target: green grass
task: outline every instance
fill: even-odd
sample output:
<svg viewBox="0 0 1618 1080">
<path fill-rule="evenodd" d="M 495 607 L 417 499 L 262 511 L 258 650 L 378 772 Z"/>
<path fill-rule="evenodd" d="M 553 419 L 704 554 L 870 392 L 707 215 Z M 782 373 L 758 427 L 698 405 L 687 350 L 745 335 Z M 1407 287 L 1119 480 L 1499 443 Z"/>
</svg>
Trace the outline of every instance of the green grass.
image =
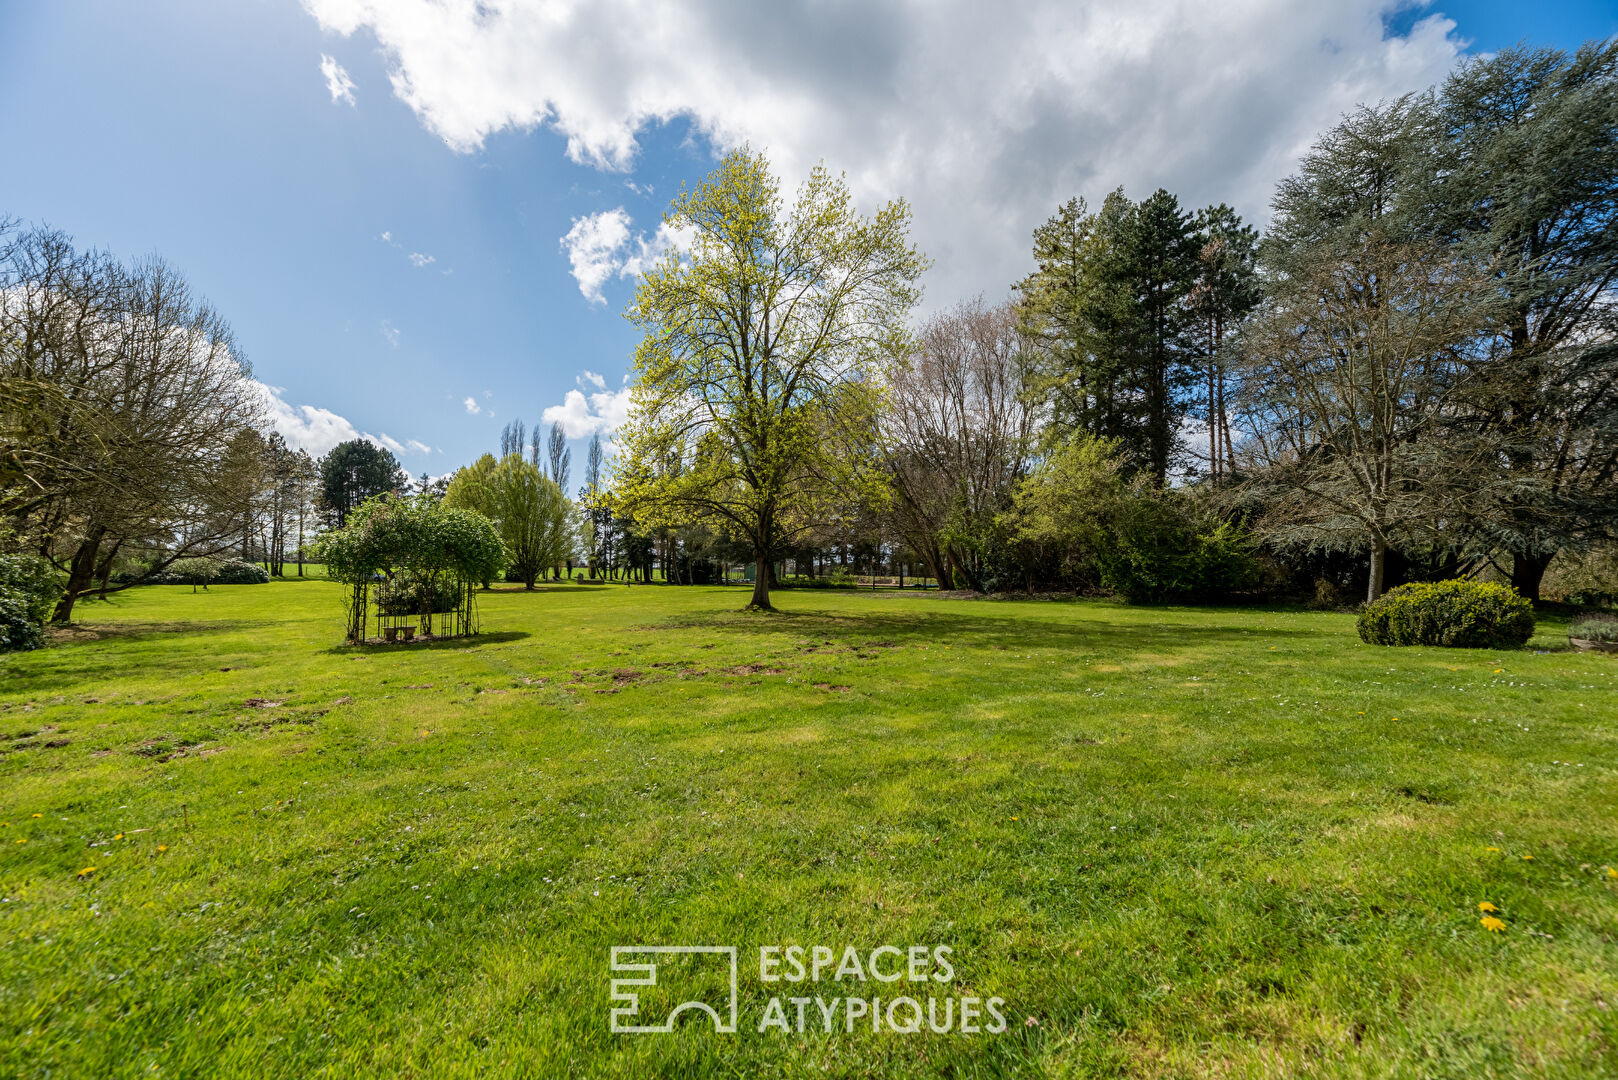
<svg viewBox="0 0 1618 1080">
<path fill-rule="evenodd" d="M 135 589 L 79 613 L 87 625 L 55 648 L 0 659 L 0 1072 L 37 1077 L 648 1076 L 1613 1076 L 1618 1067 L 1618 759 L 1618 658 L 1556 651 L 1560 631 L 1543 625 L 1533 653 L 1363 647 L 1348 614 L 995 601 L 833 591 L 782 593 L 777 616 L 739 613 L 745 590 L 574 585 L 484 596 L 482 637 L 466 643 L 343 649 L 337 586 L 296 580 L 267 586 Z M 659 1037 L 608 1033 L 609 949 L 628 944 L 732 944 L 741 948 L 740 1031 L 726 1036 L 691 1022 Z M 811 1004 L 808 1034 L 756 1030 L 769 995 L 878 996 L 1004 997 L 1004 1034 L 825 1033 Z M 950 946 L 952 983 L 760 984 L 758 946 Z M 1499 906 L 1503 932 L 1480 926 L 1481 901 Z"/>
</svg>

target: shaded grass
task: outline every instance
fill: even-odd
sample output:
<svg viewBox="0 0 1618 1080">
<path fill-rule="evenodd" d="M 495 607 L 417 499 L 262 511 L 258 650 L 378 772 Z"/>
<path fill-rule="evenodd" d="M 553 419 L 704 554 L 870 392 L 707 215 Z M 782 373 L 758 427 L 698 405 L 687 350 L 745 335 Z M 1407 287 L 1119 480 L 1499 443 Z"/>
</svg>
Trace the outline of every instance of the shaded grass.
<svg viewBox="0 0 1618 1080">
<path fill-rule="evenodd" d="M 477 641 L 344 649 L 336 586 L 308 581 L 237 587 L 135 589 L 81 613 L 95 630 L 47 651 L 0 658 L 0 1061 L 18 1075 L 1001 1076 L 1601 1076 L 1618 1071 L 1618 895 L 1614 765 L 1618 662 L 1590 654 L 1365 648 L 1347 614 L 975 601 L 837 591 L 782 593 L 780 615 L 738 612 L 743 590 L 608 586 L 486 593 Z M 879 946 L 950 945 L 956 974 L 947 992 L 1003 996 L 1010 1030 L 992 1035 L 756 1031 L 770 994 L 887 995 L 877 984 L 760 984 L 759 945 Z M 634 943 L 719 943 L 742 948 L 742 1030 L 722 1037 L 691 1023 L 656 1038 L 608 1034 L 609 948 Z M 1478 902 L 1497 904 L 1508 928 L 1493 936 L 1478 925 Z M 1553 622 L 1533 646 L 1557 645 Z"/>
</svg>

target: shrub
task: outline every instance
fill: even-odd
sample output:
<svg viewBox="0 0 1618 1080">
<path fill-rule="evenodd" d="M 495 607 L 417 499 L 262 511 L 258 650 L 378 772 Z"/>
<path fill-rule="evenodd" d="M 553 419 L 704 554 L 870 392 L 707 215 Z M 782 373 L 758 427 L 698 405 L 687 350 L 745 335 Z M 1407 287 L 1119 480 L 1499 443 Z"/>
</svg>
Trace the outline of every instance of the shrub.
<svg viewBox="0 0 1618 1080">
<path fill-rule="evenodd" d="M 853 577 L 844 572 L 839 572 L 829 575 L 816 576 L 802 575 L 790 575 L 779 578 L 773 587 L 787 589 L 803 588 L 814 589 L 848 589 L 857 588 L 858 584 Z"/>
<path fill-rule="evenodd" d="M 1235 525 L 1197 515 L 1184 499 L 1173 493 L 1138 492 L 1120 501 L 1109 522 L 1111 532 L 1099 538 L 1095 551 L 1101 585 L 1135 602 L 1187 597 L 1226 595 L 1256 586 L 1262 571 L 1252 552 L 1250 539 Z"/>
<path fill-rule="evenodd" d="M 1368 605 L 1357 620 L 1360 639 L 1370 644 L 1397 646 L 1425 645 L 1462 648 L 1521 648 L 1533 634 L 1535 622 L 1531 603 L 1506 585 L 1462 580 L 1452 580 L 1433 583 L 1413 583 L 1397 587 Z"/>
<path fill-rule="evenodd" d="M 1618 643 L 1618 616 L 1600 614 L 1580 616 L 1569 625 L 1569 638 L 1610 643 Z"/>
<path fill-rule="evenodd" d="M 45 641 L 43 628 L 62 592 L 59 577 L 47 559 L 36 555 L 0 555 L 0 652 L 28 650 L 41 647 Z"/>
<path fill-rule="evenodd" d="M 214 584 L 263 584 L 270 582 L 270 574 L 257 564 L 236 559 L 223 559 L 210 557 L 179 558 L 162 571 L 146 580 L 145 584 L 206 586 Z"/>
</svg>

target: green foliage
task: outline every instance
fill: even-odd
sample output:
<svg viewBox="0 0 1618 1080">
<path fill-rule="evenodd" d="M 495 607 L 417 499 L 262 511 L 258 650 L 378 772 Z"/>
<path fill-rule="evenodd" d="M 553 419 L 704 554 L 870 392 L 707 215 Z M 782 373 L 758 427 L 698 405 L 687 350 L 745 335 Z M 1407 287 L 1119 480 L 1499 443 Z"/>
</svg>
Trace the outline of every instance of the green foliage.
<svg viewBox="0 0 1618 1080">
<path fill-rule="evenodd" d="M 1143 601 L 1226 594 L 1252 588 L 1260 579 L 1260 568 L 1246 533 L 1198 508 L 1186 494 L 1139 483 L 1128 485 L 1123 478 L 1124 464 L 1115 441 L 1081 436 L 1061 446 L 1018 489 L 1014 513 L 1015 533 L 1030 558 L 1060 564 L 1062 576 L 1074 584 L 1093 583 L 1132 600 Z"/>
<path fill-rule="evenodd" d="M 356 439 L 338 444 L 319 461 L 320 492 L 322 503 L 332 515 L 334 524 L 338 527 L 345 525 L 349 516 L 361 503 L 384 493 L 401 490 L 408 482 L 408 477 L 391 452 L 364 439 Z"/>
<path fill-rule="evenodd" d="M 443 500 L 445 505 L 476 511 L 494 521 L 507 551 L 510 571 L 530 589 L 547 568 L 566 562 L 574 548 L 572 507 L 558 485 L 519 454 L 511 454 L 498 462 L 486 453 L 474 465 L 458 470 L 451 479 Z"/>
<path fill-rule="evenodd" d="M 213 584 L 235 585 L 240 584 L 267 584 L 270 580 L 270 574 L 260 565 L 242 560 L 213 557 L 178 558 L 162 571 L 146 579 L 145 584 L 207 586 Z"/>
<path fill-rule="evenodd" d="M 1618 616 L 1603 614 L 1581 616 L 1570 623 L 1568 632 L 1569 638 L 1610 643 L 1618 642 Z"/>
<path fill-rule="evenodd" d="M 1535 623 L 1532 604 L 1506 585 L 1458 579 L 1433 583 L 1411 583 L 1394 588 L 1367 606 L 1358 618 L 1357 629 L 1362 640 L 1370 644 L 1397 646 L 1423 645 L 1462 648 L 1521 648 L 1533 634 Z"/>
<path fill-rule="evenodd" d="M 26 650 L 41 647 L 44 643 L 43 627 L 62 591 L 60 577 L 46 558 L 35 555 L 0 555 L 0 652 Z"/>
<path fill-rule="evenodd" d="M 873 381 L 878 360 L 901 351 L 907 339 L 906 316 L 920 295 L 916 282 L 927 262 L 908 240 L 909 208 L 901 201 L 890 203 L 868 219 L 857 214 L 846 184 L 817 166 L 788 210 L 764 156 L 745 147 L 732 152 L 695 189 L 679 194 L 664 220 L 689 238 L 682 251 L 672 251 L 644 275 L 628 315 L 644 334 L 635 354 L 636 377 L 612 510 L 647 527 L 701 524 L 729 532 L 749 545 L 756 559 L 767 560 L 810 528 L 830 519 L 854 501 L 882 501 L 887 490 L 869 448 L 879 402 Z M 768 577 L 759 574 L 753 603 L 768 608 Z"/>
<path fill-rule="evenodd" d="M 349 585 L 348 637 L 352 641 L 364 641 L 372 582 L 383 582 L 382 601 L 393 607 L 400 592 L 413 596 L 421 606 L 417 612 L 423 616 L 422 633 L 428 633 L 443 581 L 457 586 L 461 632 L 472 632 L 471 583 L 494 580 L 507 561 L 505 548 L 493 524 L 481 513 L 449 505 L 427 494 L 410 497 L 383 495 L 364 502 L 351 513 L 347 526 L 324 533 L 313 545 L 315 561 L 326 563 L 328 577 Z"/>
<path fill-rule="evenodd" d="M 777 587 L 785 589 L 850 589 L 859 587 L 858 582 L 850 575 L 845 572 L 816 576 L 804 575 L 791 575 L 779 578 L 776 583 Z"/>
<path fill-rule="evenodd" d="M 1158 601 L 1178 598 L 1222 596 L 1256 587 L 1262 575 L 1249 537 L 1232 524 L 1203 516 L 1179 492 L 1138 488 L 1118 504 L 1096 553 L 1101 585 L 1133 601 Z"/>
</svg>

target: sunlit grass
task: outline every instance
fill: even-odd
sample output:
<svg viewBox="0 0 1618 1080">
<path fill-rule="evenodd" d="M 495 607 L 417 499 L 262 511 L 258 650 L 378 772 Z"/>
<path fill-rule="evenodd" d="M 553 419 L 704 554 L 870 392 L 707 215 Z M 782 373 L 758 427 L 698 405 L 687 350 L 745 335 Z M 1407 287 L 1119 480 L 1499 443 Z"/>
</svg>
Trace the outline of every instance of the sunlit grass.
<svg viewBox="0 0 1618 1080">
<path fill-rule="evenodd" d="M 50 650 L 0 658 L 0 1062 L 9 1076 L 384 1076 L 1613 1075 L 1618 1065 L 1618 843 L 1618 658 L 1558 651 L 1555 625 L 1519 654 L 1362 647 L 1347 614 L 809 592 L 779 593 L 780 615 L 742 614 L 745 590 L 574 585 L 485 596 L 482 636 L 470 642 L 359 651 L 342 647 L 337 586 L 312 581 L 241 587 L 136 589 L 79 613 L 86 626 Z M 756 960 L 760 944 L 888 945 L 950 945 L 956 992 L 1003 996 L 1010 1025 L 1003 1035 L 762 1033 Z M 742 1030 L 638 1037 L 608 1034 L 609 948 L 633 943 L 732 943 L 742 948 Z M 823 997 L 881 989 L 821 985 Z"/>
</svg>

